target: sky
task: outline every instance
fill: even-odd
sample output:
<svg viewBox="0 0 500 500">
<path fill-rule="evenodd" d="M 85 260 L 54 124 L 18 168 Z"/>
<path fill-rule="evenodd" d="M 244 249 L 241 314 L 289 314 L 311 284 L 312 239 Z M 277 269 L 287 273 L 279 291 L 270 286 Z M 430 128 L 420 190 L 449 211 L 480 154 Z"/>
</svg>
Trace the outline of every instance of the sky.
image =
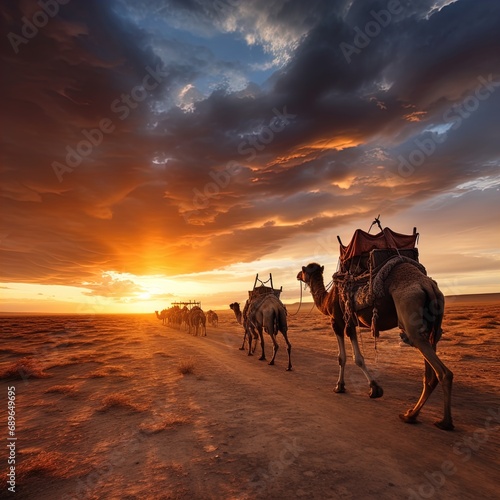
<svg viewBox="0 0 500 500">
<path fill-rule="evenodd" d="M 275 287 L 283 286 L 283 301 L 296 302 L 301 294 L 296 272 L 313 260 L 325 266 L 325 282 L 338 269 L 338 234 L 346 244 L 356 228 L 367 230 L 378 214 L 383 225 L 403 234 L 418 229 L 420 260 L 446 295 L 500 292 L 500 243 L 498 214 L 500 206 L 500 4 L 495 0 L 251 0 L 111 0 L 104 2 L 88 0 L 9 0 L 1 2 L 1 146 L 0 311 L 82 313 L 151 312 L 182 300 L 201 300 L 203 308 L 226 308 L 231 301 L 244 301 L 257 273 L 265 281 L 271 272 Z"/>
</svg>

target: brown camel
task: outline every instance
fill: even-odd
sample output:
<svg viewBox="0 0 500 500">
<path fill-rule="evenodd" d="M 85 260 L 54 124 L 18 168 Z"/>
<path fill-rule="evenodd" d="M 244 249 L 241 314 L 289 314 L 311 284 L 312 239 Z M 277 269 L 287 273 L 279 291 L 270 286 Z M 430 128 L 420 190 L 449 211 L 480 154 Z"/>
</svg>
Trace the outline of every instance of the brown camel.
<svg viewBox="0 0 500 500">
<path fill-rule="evenodd" d="M 242 345 L 238 350 L 245 350 L 245 343 L 248 335 L 249 347 L 249 355 L 253 354 L 256 348 L 257 342 L 259 337 L 258 332 L 254 330 L 250 331 L 247 326 L 247 321 L 244 320 L 244 316 L 240 309 L 240 304 L 236 302 L 229 304 L 230 309 L 234 312 L 238 323 L 243 326 L 244 330 L 243 340 Z M 245 314 L 248 308 L 249 302 L 247 299 L 244 309 Z M 255 341 L 253 349 L 251 348 L 252 342 L 252 336 Z"/>
<path fill-rule="evenodd" d="M 381 331 L 388 330 L 399 326 L 403 330 L 402 338 L 420 351 L 424 358 L 425 366 L 423 389 L 420 397 L 415 406 L 399 416 L 405 423 L 415 423 L 422 407 L 439 382 L 442 384 L 444 399 L 444 418 L 434 424 L 442 430 L 452 430 L 451 398 L 453 374 L 443 363 L 436 354 L 436 345 L 442 334 L 441 326 L 444 310 L 444 297 L 436 283 L 415 266 L 407 262 L 402 262 L 394 266 L 383 283 L 383 295 L 376 298 L 375 305 L 378 311 L 377 327 Z M 298 273 L 297 279 L 307 284 L 310 288 L 315 304 L 320 311 L 331 318 L 331 323 L 339 345 L 339 360 L 340 370 L 335 392 L 340 393 L 345 392 L 344 373 L 346 358 L 344 334 L 348 336 L 352 344 L 354 361 L 362 370 L 370 384 L 370 397 L 377 398 L 383 396 L 383 390 L 372 377 L 367 369 L 358 344 L 356 325 L 352 322 L 346 325 L 344 317 L 347 308 L 336 283 L 328 293 L 324 287 L 323 273 L 324 267 L 312 262 Z M 354 312 L 354 317 L 360 326 L 369 328 L 372 322 L 373 307 L 367 307 Z"/>
<path fill-rule="evenodd" d="M 156 309 L 155 313 L 157 318 L 158 319 L 162 321 L 162 325 L 166 325 L 167 317 L 167 310 L 165 309 L 163 309 L 160 314 Z"/>
<path fill-rule="evenodd" d="M 218 326 L 218 316 L 216 312 L 212 310 L 210 310 L 206 313 L 206 317 L 208 322 L 211 326 L 216 327 Z"/>
<path fill-rule="evenodd" d="M 255 331 L 260 336 L 262 353 L 259 360 L 266 360 L 265 353 L 263 335 L 263 329 L 269 334 L 273 343 L 273 355 L 269 365 L 274 365 L 277 352 L 279 348 L 276 338 L 278 332 L 281 332 L 287 345 L 288 363 L 287 371 L 292 370 L 291 357 L 291 345 L 287 336 L 287 328 L 286 309 L 278 298 L 273 294 L 267 294 L 252 300 L 246 304 L 243 314 L 243 325 L 249 340 L 249 349 L 248 354 L 252 355 L 251 342 L 252 334 L 255 339 Z"/>
<path fill-rule="evenodd" d="M 191 329 L 194 328 L 194 334 L 196 337 L 200 331 L 200 336 L 206 336 L 206 318 L 205 314 L 200 307 L 194 306 L 190 311 L 188 321 L 189 329 L 189 333 L 191 333 Z"/>
</svg>

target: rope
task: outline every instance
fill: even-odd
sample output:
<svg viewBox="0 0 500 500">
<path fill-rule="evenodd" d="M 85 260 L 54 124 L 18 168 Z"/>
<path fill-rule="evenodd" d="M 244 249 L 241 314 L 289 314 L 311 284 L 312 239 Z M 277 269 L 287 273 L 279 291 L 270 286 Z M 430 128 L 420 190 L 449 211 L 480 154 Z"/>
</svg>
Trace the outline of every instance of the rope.
<svg viewBox="0 0 500 500">
<path fill-rule="evenodd" d="M 289 316 L 293 316 L 297 315 L 301 308 L 302 302 L 302 283 L 303 282 L 299 281 L 300 293 L 299 307 L 295 313 L 290 313 Z"/>
</svg>

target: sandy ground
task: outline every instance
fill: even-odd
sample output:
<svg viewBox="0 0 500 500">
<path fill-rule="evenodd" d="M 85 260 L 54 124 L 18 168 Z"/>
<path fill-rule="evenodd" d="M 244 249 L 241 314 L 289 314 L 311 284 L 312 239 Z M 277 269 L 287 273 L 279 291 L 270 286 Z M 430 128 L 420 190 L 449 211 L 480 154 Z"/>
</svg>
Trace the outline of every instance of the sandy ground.
<svg viewBox="0 0 500 500">
<path fill-rule="evenodd" d="M 379 400 L 369 400 L 367 382 L 349 357 L 345 394 L 332 393 L 337 376 L 337 347 L 326 317 L 304 305 L 298 315 L 289 317 L 289 336 L 293 346 L 293 372 L 286 372 L 286 352 L 282 338 L 275 367 L 239 351 L 243 331 L 230 310 L 220 312 L 219 328 L 209 327 L 207 337 L 193 337 L 186 332 L 163 326 L 154 316 L 119 317 L 120 329 L 109 328 L 106 334 L 93 326 L 61 343 L 60 347 L 37 357 L 37 351 L 17 343 L 17 349 L 2 340 L 2 419 L 5 423 L 8 387 L 16 387 L 16 494 L 9 493 L 3 472 L 0 497 L 22 499 L 294 499 L 379 499 L 424 498 L 457 499 L 500 498 L 500 378 L 500 302 L 496 301 L 450 301 L 446 310 L 443 339 L 437 352 L 455 374 L 453 404 L 455 432 L 443 432 L 431 424 L 442 417 L 442 394 L 439 386 L 422 411 L 419 425 L 404 424 L 397 416 L 415 403 L 420 393 L 424 364 L 417 350 L 400 345 L 398 331 L 382 332 L 376 350 L 368 332 L 362 334 L 364 357 L 386 394 Z M 23 365 L 28 377 L 23 381 L 10 369 Z M 7 451 L 4 445 L 1 457 L 2 471 L 7 470 Z M 271 345 L 267 338 L 268 360 Z"/>
</svg>

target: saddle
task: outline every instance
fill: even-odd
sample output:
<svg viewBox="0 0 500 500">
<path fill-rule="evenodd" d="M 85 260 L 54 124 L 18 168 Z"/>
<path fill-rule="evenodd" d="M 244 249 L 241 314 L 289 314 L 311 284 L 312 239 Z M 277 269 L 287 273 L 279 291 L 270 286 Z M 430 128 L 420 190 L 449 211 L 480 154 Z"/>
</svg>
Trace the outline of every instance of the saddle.
<svg viewBox="0 0 500 500">
<path fill-rule="evenodd" d="M 333 275 L 333 284 L 337 287 L 344 316 L 346 334 L 357 325 L 356 313 L 363 309 L 372 308 L 371 332 L 376 339 L 380 334 L 377 326 L 378 312 L 376 305 L 377 299 L 381 299 L 385 294 L 384 282 L 394 267 L 404 262 L 413 264 L 419 268 L 422 273 L 427 274 L 425 268 L 418 261 L 418 250 L 415 246 L 419 235 L 414 227 L 413 233 L 409 235 L 397 233 L 388 228 L 381 229 L 379 233 L 372 235 L 360 229 L 356 230 L 349 244 L 343 245 L 341 239 L 337 236 L 340 246 L 339 271 Z"/>
</svg>

